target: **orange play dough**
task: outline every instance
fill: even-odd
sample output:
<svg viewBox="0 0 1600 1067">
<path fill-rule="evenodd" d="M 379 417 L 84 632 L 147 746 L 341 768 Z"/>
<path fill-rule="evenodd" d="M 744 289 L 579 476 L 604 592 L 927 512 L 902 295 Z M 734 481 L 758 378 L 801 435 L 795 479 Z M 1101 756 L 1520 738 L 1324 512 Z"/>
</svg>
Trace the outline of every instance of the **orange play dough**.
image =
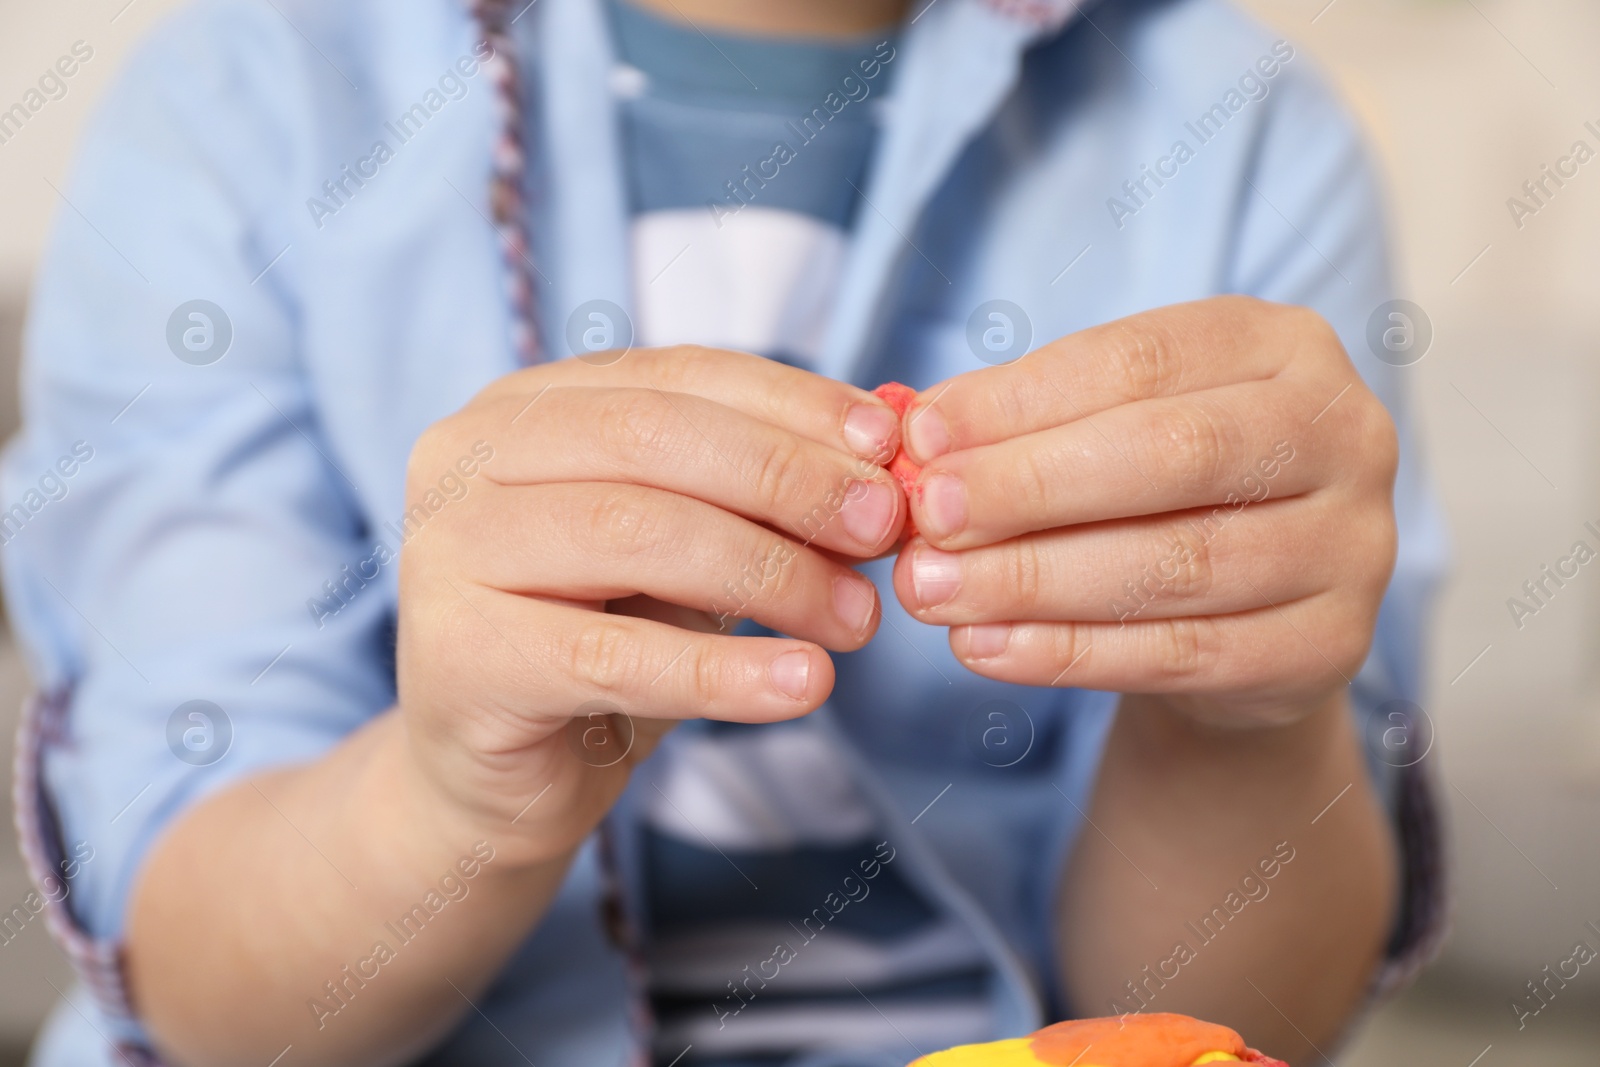
<svg viewBox="0 0 1600 1067">
<path fill-rule="evenodd" d="M 1152 1013 L 1064 1022 L 1038 1031 L 1029 1037 L 959 1047 L 920 1058 L 910 1067 L 1201 1067 L 1208 1064 L 1242 1062 L 1264 1067 L 1288 1067 L 1246 1046 L 1239 1034 L 1228 1028 L 1176 1014 Z"/>
<path fill-rule="evenodd" d="M 886 468 L 897 481 L 906 495 L 908 503 L 908 515 L 903 538 L 908 540 L 916 534 L 914 523 L 910 516 L 909 505 L 921 468 L 908 457 L 902 444 Z M 916 391 L 900 383 L 890 382 L 881 385 L 874 390 L 874 394 L 885 401 L 902 419 L 916 398 Z"/>
<path fill-rule="evenodd" d="M 1031 1046 L 1040 1062 L 1048 1065 L 1092 1062 L 1110 1067 L 1191 1067 L 1201 1055 L 1223 1051 L 1241 1059 L 1248 1049 L 1241 1037 L 1229 1028 L 1170 1013 L 1156 1013 L 1063 1022 L 1034 1033 Z"/>
</svg>

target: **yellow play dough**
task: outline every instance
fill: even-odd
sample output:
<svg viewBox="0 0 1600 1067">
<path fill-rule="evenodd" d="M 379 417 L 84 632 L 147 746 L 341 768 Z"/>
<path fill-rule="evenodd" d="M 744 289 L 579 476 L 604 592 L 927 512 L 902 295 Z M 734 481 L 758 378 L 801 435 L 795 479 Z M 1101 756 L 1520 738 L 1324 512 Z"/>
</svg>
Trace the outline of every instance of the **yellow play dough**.
<svg viewBox="0 0 1600 1067">
<path fill-rule="evenodd" d="M 1018 1038 L 989 1043 L 959 1046 L 918 1059 L 910 1067 L 1041 1067 L 1041 1062 L 1031 1052 L 1031 1038 Z M 1081 1064 L 1077 1067 L 1088 1067 Z"/>
<path fill-rule="evenodd" d="M 1031 1049 L 1031 1038 L 1018 1038 L 989 1043 L 959 1046 L 918 1059 L 909 1067 L 1044 1067 L 1041 1061 L 1035 1057 Z M 1228 1052 L 1215 1051 L 1206 1053 L 1194 1060 L 1191 1067 L 1226 1061 L 1240 1062 L 1238 1057 Z M 1102 1067 L 1081 1061 L 1073 1067 Z"/>
</svg>

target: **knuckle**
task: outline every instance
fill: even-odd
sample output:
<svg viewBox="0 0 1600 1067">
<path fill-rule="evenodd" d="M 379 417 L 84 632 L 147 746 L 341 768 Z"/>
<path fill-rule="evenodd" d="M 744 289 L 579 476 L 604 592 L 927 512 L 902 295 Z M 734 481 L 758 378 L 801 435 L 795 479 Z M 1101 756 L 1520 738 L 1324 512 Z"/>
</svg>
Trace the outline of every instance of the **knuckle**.
<svg viewBox="0 0 1600 1067">
<path fill-rule="evenodd" d="M 1064 474 L 1057 456 L 1045 449 L 1036 449 L 1023 453 L 1020 459 L 1007 473 L 1007 497 L 1021 504 L 1028 514 L 1041 515 L 1047 512 L 1056 496 Z"/>
<path fill-rule="evenodd" d="M 1309 671 L 1319 675 L 1337 676 L 1346 680 L 1354 677 L 1364 664 L 1370 644 L 1374 618 L 1361 617 L 1357 612 L 1352 611 L 1336 625 L 1322 627 L 1300 642 L 1305 648 L 1305 658 Z"/>
<path fill-rule="evenodd" d="M 1125 395 L 1131 398 L 1147 398 L 1177 393 L 1181 378 L 1181 362 L 1179 358 L 1179 345 L 1168 324 L 1156 318 L 1146 317 L 1138 326 L 1126 325 L 1121 331 L 1113 367 Z"/>
<path fill-rule="evenodd" d="M 648 350 L 646 370 L 651 381 L 660 388 L 670 391 L 690 391 L 683 388 L 695 378 L 703 361 L 701 347 L 693 345 L 674 345 Z"/>
<path fill-rule="evenodd" d="M 761 550 L 755 554 L 750 568 L 758 578 L 758 595 L 772 603 L 784 603 L 807 592 L 808 583 L 803 581 L 798 567 L 790 565 L 796 555 L 789 543 L 774 537 L 771 542 L 760 546 Z"/>
<path fill-rule="evenodd" d="M 1209 593 L 1214 586 L 1216 569 L 1216 547 L 1213 542 L 1192 536 L 1184 537 L 1185 531 L 1173 524 L 1167 542 L 1171 550 L 1158 573 L 1178 599 L 1197 599 Z"/>
<path fill-rule="evenodd" d="M 1343 679 L 1352 679 L 1359 673 L 1365 662 L 1370 644 L 1371 624 L 1349 628 L 1347 635 L 1339 637 L 1333 656 L 1338 675 Z"/>
<path fill-rule="evenodd" d="M 1218 647 L 1215 623 L 1205 618 L 1188 617 L 1158 620 L 1151 622 L 1153 636 L 1157 643 L 1156 670 L 1167 684 L 1184 685 L 1195 681 L 1207 672 L 1217 659 Z"/>
<path fill-rule="evenodd" d="M 1364 558 L 1374 561 L 1372 589 L 1374 599 L 1381 599 L 1391 580 L 1397 559 L 1399 536 L 1391 501 L 1385 498 L 1385 509 L 1380 521 L 1369 523 L 1371 543 Z"/>
<path fill-rule="evenodd" d="M 1048 627 L 1049 639 L 1048 652 L 1049 668 L 1053 673 L 1052 685 L 1062 680 L 1062 676 L 1088 652 L 1083 646 L 1084 632 L 1078 624 L 1069 621 L 1053 624 Z"/>
<path fill-rule="evenodd" d="M 733 614 L 743 617 L 749 614 L 755 604 L 783 604 L 792 597 L 808 595 L 810 591 L 789 564 L 794 558 L 793 548 L 785 541 L 775 538 L 769 541 L 759 542 L 737 552 L 744 562 L 722 581 L 718 594 L 731 599 L 734 609 Z M 716 573 L 726 567 L 731 551 L 712 551 L 706 554 L 703 562 L 708 571 Z"/>
<path fill-rule="evenodd" d="M 1387 408 L 1374 396 L 1368 395 L 1368 402 L 1360 405 L 1361 419 L 1359 432 L 1374 468 L 1386 485 L 1392 483 L 1397 471 L 1400 455 L 1400 448 L 1397 429 Z"/>
<path fill-rule="evenodd" d="M 1388 587 L 1397 558 L 1399 536 L 1394 514 L 1392 496 L 1374 494 L 1353 503 L 1340 502 L 1317 523 L 1317 531 L 1326 543 L 1345 543 L 1342 555 L 1344 563 L 1337 574 L 1353 574 L 1350 586 L 1374 601 L 1380 599 Z M 1331 586 L 1334 580 L 1329 578 L 1324 580 Z"/>
<path fill-rule="evenodd" d="M 611 559 L 624 559 L 658 550 L 667 530 L 671 528 L 670 514 L 673 506 L 670 501 L 646 501 L 640 494 L 625 487 L 603 489 L 601 496 L 587 509 L 578 513 L 579 537 L 584 544 Z"/>
<path fill-rule="evenodd" d="M 449 443 L 456 435 L 454 423 L 455 415 L 429 425 L 420 434 L 408 457 L 405 476 L 406 494 L 408 499 L 418 492 L 420 487 L 433 480 L 441 457 L 449 452 Z"/>
<path fill-rule="evenodd" d="M 1343 358 L 1345 353 L 1342 341 L 1336 331 L 1324 316 L 1308 307 L 1289 305 L 1279 305 L 1280 313 L 1284 318 L 1287 326 L 1294 331 L 1296 336 L 1304 338 L 1320 351 Z"/>
<path fill-rule="evenodd" d="M 1342 339 L 1329 321 L 1317 311 L 1301 305 L 1281 304 L 1257 300 L 1251 305 L 1241 305 L 1242 312 L 1236 333 L 1247 336 L 1256 344 L 1274 345 L 1292 353 L 1295 359 L 1309 358 L 1316 363 L 1329 366 L 1336 365 L 1347 371 L 1353 369 Z"/>
<path fill-rule="evenodd" d="M 1037 538 L 1026 537 L 1015 541 L 1009 554 L 1011 590 L 1017 607 L 1024 610 L 1043 607 L 1050 587 L 1050 563 Z"/>
<path fill-rule="evenodd" d="M 1016 363 L 1004 365 L 989 372 L 992 385 L 983 395 L 991 406 L 995 425 L 1010 427 L 1027 426 L 1036 420 L 1041 407 L 1040 398 L 1044 391 L 1038 388 L 1038 379 L 1047 378 L 1048 366 L 1042 361 L 1023 360 Z"/>
<path fill-rule="evenodd" d="M 453 504 L 443 516 L 430 520 L 441 524 L 460 525 L 469 499 L 473 508 L 479 503 L 470 491 L 463 461 L 485 443 L 481 436 L 485 429 L 484 423 L 475 415 L 459 412 L 427 427 L 418 438 L 407 458 L 403 486 L 404 513 L 399 522 L 409 528 L 413 521 L 419 526 L 440 511 L 440 499 L 447 499 Z"/>
<path fill-rule="evenodd" d="M 1238 434 L 1228 420 L 1211 404 L 1191 402 L 1171 408 L 1154 417 L 1149 429 L 1149 448 L 1157 454 L 1159 465 L 1173 471 L 1186 489 L 1192 491 L 1206 489 L 1217 485 L 1226 474 L 1224 468 Z"/>
<path fill-rule="evenodd" d="M 729 687 L 731 672 L 726 652 L 718 646 L 719 642 L 705 642 L 689 657 L 691 669 L 684 674 L 685 695 L 697 706 L 709 706 L 718 702 Z"/>
<path fill-rule="evenodd" d="M 417 597 L 403 598 L 402 619 L 428 647 L 449 649 L 452 654 L 439 657 L 434 663 L 442 671 L 450 671 L 462 663 L 483 662 L 480 658 L 469 655 L 484 643 L 485 621 L 462 596 L 447 595 L 430 587 L 426 598 Z M 470 653 L 466 657 L 455 653 Z"/>
<path fill-rule="evenodd" d="M 610 695 L 620 694 L 629 690 L 633 681 L 639 677 L 643 667 L 641 650 L 628 631 L 612 622 L 598 620 L 580 625 L 571 635 L 562 650 L 565 660 L 563 664 L 570 678 L 588 689 Z"/>
<path fill-rule="evenodd" d="M 628 390 L 609 396 L 602 401 L 596 424 L 605 450 L 612 456 L 629 464 L 668 460 L 681 456 L 685 445 L 682 416 L 657 393 Z"/>
<path fill-rule="evenodd" d="M 780 433 L 774 435 L 751 462 L 749 469 L 759 500 L 768 507 L 774 507 L 792 494 L 796 487 L 806 484 L 804 480 L 805 453 L 798 439 L 788 434 Z"/>
</svg>

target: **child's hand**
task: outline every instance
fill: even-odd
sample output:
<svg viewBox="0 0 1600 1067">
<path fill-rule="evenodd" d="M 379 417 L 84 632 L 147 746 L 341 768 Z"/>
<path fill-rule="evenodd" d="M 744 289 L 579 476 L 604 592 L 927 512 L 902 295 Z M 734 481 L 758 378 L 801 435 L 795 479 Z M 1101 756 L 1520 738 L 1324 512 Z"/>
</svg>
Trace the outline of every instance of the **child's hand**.
<svg viewBox="0 0 1600 1067">
<path fill-rule="evenodd" d="M 408 507 L 421 503 L 461 458 L 493 450 L 466 496 L 439 509 L 403 552 L 397 663 L 399 694 L 422 787 L 454 836 L 493 832 L 496 842 L 512 837 L 529 863 L 568 851 L 594 827 L 624 786 L 628 771 L 675 720 L 696 716 L 750 722 L 788 719 L 816 709 L 833 688 L 833 666 L 822 649 L 855 650 L 874 633 L 878 609 L 873 584 L 832 557 L 869 558 L 893 546 L 906 515 L 901 490 L 872 459 L 885 460 L 898 444 L 898 418 L 870 393 L 752 355 L 687 348 L 632 352 L 610 367 L 569 361 L 511 374 L 423 435 L 408 465 Z M 737 617 L 751 617 L 796 639 L 729 637 Z"/>
<path fill-rule="evenodd" d="M 950 646 L 965 665 L 985 676 L 1031 685 L 1063 685 L 1162 695 L 1178 709 L 1212 723 L 1292 720 L 1353 677 L 1366 655 L 1397 544 L 1391 496 L 1397 460 L 1396 436 L 1386 410 L 1361 381 L 1330 326 L 1309 311 L 1232 296 L 1152 311 L 1062 339 L 1010 365 L 980 369 L 928 390 L 906 420 L 907 449 L 924 467 L 912 507 L 919 538 L 897 560 L 894 588 L 907 609 L 925 622 L 951 626 Z"/>
</svg>

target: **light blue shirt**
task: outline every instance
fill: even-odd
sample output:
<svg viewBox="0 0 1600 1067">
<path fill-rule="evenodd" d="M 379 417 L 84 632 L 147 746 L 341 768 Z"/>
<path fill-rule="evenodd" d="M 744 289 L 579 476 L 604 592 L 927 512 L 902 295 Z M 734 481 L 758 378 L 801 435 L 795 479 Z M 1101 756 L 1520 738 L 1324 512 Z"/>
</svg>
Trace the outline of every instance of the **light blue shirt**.
<svg viewBox="0 0 1600 1067">
<path fill-rule="evenodd" d="M 420 432 L 515 366 L 500 254 L 485 200 L 497 118 L 490 84 L 472 62 L 474 25 L 451 0 L 203 0 L 160 27 L 106 98 L 81 150 L 40 275 L 27 337 L 25 432 L 5 456 L 5 558 L 6 597 L 41 688 L 68 703 L 67 731 L 45 749 L 43 779 L 62 841 L 93 846 L 67 898 L 76 923 L 100 940 L 120 937 L 130 883 L 157 833 L 197 799 L 260 769 L 314 758 L 394 701 L 395 568 L 373 550 L 401 522 L 405 460 Z M 921 387 L 980 365 L 966 339 L 973 309 L 998 297 L 1024 309 L 1036 344 L 1139 310 L 1230 291 L 1311 306 L 1328 319 L 1400 426 L 1399 557 L 1371 656 L 1354 687 L 1359 713 L 1372 720 L 1388 700 L 1418 698 L 1425 605 L 1444 558 L 1444 535 L 1419 463 L 1399 370 L 1376 359 L 1368 343 L 1368 318 L 1392 296 L 1380 196 L 1356 130 L 1300 53 L 1285 60 L 1271 35 L 1218 0 L 1106 0 L 1083 22 L 1068 1 L 937 0 L 901 31 L 894 84 L 819 360 L 824 373 L 868 386 L 893 378 Z M 908 618 L 876 565 L 886 617 L 869 649 L 839 658 L 838 689 L 816 727 L 829 733 L 878 811 L 902 875 L 965 924 L 987 957 L 994 1036 L 1022 1033 L 1064 1009 L 1052 979 L 1052 889 L 1079 827 L 1115 697 L 1007 686 L 973 677 L 950 657 L 944 632 Z M 631 307 L 627 208 L 606 22 L 599 0 L 541 0 L 516 23 L 540 107 L 542 186 L 533 230 L 546 349 L 565 354 L 568 315 L 596 298 Z M 630 1030 L 626 968 L 597 921 L 598 862 L 587 847 L 552 911 L 484 1000 L 439 1053 L 439 1063 L 624 1064 L 641 1038 Z M 987 701 L 1008 701 L 1032 720 L 1037 750 L 1016 775 L 985 765 L 963 738 Z M 112 1063 L 95 1032 L 137 1036 L 137 1025 L 90 1008 L 93 1028 L 69 1009 L 56 1012 L 36 1063 Z M 177 709 L 199 699 L 223 708 L 232 732 L 226 755 L 206 766 L 178 758 L 192 720 Z M 647 766 L 615 816 L 624 881 L 637 875 L 635 804 Z M 900 1065 L 914 1053 L 891 1043 L 806 1064 Z M 221 323 L 174 314 L 195 299 L 224 310 L 232 340 L 215 363 Z M 28 493 L 83 449 L 62 492 Z M 1372 768 L 1389 795 L 1400 777 L 1375 748 Z"/>
</svg>

